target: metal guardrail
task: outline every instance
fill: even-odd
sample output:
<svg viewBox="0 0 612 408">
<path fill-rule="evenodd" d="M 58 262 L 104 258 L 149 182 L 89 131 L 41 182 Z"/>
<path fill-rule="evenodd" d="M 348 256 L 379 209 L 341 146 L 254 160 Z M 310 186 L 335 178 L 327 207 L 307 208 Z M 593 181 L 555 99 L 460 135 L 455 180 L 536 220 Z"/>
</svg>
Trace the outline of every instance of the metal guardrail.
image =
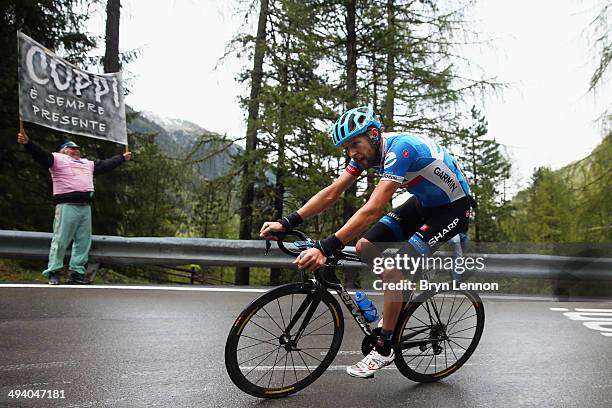
<svg viewBox="0 0 612 408">
<path fill-rule="evenodd" d="M 266 257 L 265 252 L 265 240 L 235 240 L 200 238 L 167 238 L 100 236 L 94 235 L 90 255 L 90 263 L 142 265 L 179 265 L 196 264 L 206 266 L 227 266 L 278 267 L 293 268 L 292 259 L 284 254 L 274 245 Z M 558 279 L 581 279 L 612 280 L 612 258 L 594 258 L 525 254 L 468 254 L 473 257 L 483 256 L 485 268 L 472 272 L 477 276 L 491 276 L 519 278 Z M 5 230 L 0 230 L 0 257 L 8 258 L 47 259 L 52 233 Z M 353 262 L 346 262 L 341 268 L 356 270 L 363 266 Z M 348 247 L 348 251 L 354 251 L 354 247 Z"/>
</svg>

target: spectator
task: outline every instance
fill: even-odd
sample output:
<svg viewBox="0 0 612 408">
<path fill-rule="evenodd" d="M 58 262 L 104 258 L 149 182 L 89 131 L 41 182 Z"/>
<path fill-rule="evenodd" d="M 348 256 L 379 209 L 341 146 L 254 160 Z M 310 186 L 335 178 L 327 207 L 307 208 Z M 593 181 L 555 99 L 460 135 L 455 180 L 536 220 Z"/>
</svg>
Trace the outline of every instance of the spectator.
<svg viewBox="0 0 612 408">
<path fill-rule="evenodd" d="M 92 228 L 91 219 L 91 205 L 94 194 L 93 176 L 109 172 L 127 160 L 132 160 L 131 151 L 108 159 L 92 161 L 81 157 L 79 145 L 71 141 L 67 141 L 59 146 L 57 152 L 49 153 L 34 142 L 23 132 L 18 134 L 17 143 L 24 145 L 26 149 L 38 163 L 49 169 L 53 185 L 53 201 L 55 205 L 55 213 L 53 227 L 53 235 L 49 255 L 48 267 L 42 273 L 51 285 L 59 284 L 60 273 L 64 266 L 64 256 L 67 248 L 73 241 L 69 269 L 69 282 L 79 284 L 86 284 L 90 283 L 85 275 L 91 243 Z"/>
</svg>

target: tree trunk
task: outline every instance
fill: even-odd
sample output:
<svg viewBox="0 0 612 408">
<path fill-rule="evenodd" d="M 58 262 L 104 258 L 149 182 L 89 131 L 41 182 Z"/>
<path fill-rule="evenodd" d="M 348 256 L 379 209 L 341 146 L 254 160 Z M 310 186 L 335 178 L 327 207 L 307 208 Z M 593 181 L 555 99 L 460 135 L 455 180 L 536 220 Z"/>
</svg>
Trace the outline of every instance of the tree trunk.
<svg viewBox="0 0 612 408">
<path fill-rule="evenodd" d="M 395 60 L 396 56 L 395 45 L 395 32 L 396 28 L 395 23 L 395 13 L 393 0 L 387 0 L 387 35 L 386 39 L 387 61 L 386 73 L 387 79 L 387 86 L 383 118 L 384 127 L 386 131 L 392 131 L 394 127 L 394 113 L 395 91 L 395 80 L 396 76 L 395 67 Z"/>
<path fill-rule="evenodd" d="M 259 96 L 262 84 L 263 72 L 263 62 L 265 54 L 266 28 L 268 13 L 268 0 L 260 0 L 260 8 L 253 65 L 253 69 L 251 73 L 251 88 L 248 106 L 248 118 L 246 136 L 246 143 L 245 160 L 243 165 L 242 180 L 242 195 L 240 213 L 240 218 L 239 239 L 251 239 L 253 224 L 252 215 L 255 184 L 255 176 L 254 165 L 253 161 L 257 147 L 257 139 L 259 103 Z M 235 285 L 249 285 L 249 267 L 238 267 L 236 270 Z"/>
<path fill-rule="evenodd" d="M 285 51 L 284 62 L 280 69 L 279 76 L 280 94 L 281 92 L 279 119 L 277 139 L 278 148 L 277 153 L 278 161 L 276 169 L 276 176 L 274 198 L 275 219 L 279 219 L 283 216 L 284 206 L 284 198 L 285 188 L 284 184 L 285 166 L 285 137 L 287 133 L 287 125 L 289 121 L 288 117 L 287 98 L 289 83 L 288 77 L 289 45 L 289 34 L 286 34 L 284 47 Z M 280 280 L 282 268 L 271 268 L 269 281 L 271 286 L 277 286 L 281 284 Z M 289 31 L 291 26 L 289 22 Z"/>
<path fill-rule="evenodd" d="M 356 0 L 347 0 L 345 4 L 347 13 L 346 16 L 346 28 L 347 32 L 346 49 L 347 58 L 346 65 L 347 109 L 357 106 L 357 46 L 356 23 Z M 355 209 L 353 203 L 356 199 L 357 186 L 355 182 L 344 194 L 343 201 L 343 220 L 345 224 L 354 213 Z M 351 288 L 355 286 L 353 274 L 347 271 L 345 274 L 345 283 L 347 287 Z M 347 166 L 351 159 L 347 156 L 346 160 Z"/>
<path fill-rule="evenodd" d="M 103 60 L 103 67 L 105 73 L 117 72 L 120 71 L 119 52 L 119 36 L 120 14 L 120 9 L 121 7 L 120 0 L 108 0 L 106 11 L 107 15 L 106 24 L 106 32 L 105 36 L 106 48 Z"/>
</svg>

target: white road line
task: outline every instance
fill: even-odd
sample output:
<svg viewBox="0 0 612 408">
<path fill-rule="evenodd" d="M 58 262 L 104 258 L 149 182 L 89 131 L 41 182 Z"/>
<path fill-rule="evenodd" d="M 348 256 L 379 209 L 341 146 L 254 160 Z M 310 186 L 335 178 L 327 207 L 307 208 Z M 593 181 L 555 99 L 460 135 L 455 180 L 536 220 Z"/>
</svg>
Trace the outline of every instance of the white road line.
<svg viewBox="0 0 612 408">
<path fill-rule="evenodd" d="M 290 366 L 286 368 L 283 366 L 276 366 L 275 371 L 286 371 L 290 372 L 294 371 L 305 371 L 309 370 L 311 371 L 315 370 L 319 366 L 307 366 L 309 367 L 303 366 Z M 240 366 L 240 369 L 244 371 L 250 370 L 257 371 L 271 371 L 274 366 Z M 326 371 L 345 371 L 348 365 L 330 365 Z M 393 363 L 391 365 L 381 368 L 384 370 L 397 370 Z M 466 363 L 462 366 L 469 366 L 474 364 Z"/>
<path fill-rule="evenodd" d="M 0 289 L 5 288 L 45 288 L 54 290 L 67 289 L 105 289 L 128 290 L 148 290 L 171 291 L 185 291 L 206 292 L 210 292 L 263 293 L 269 291 L 269 289 L 263 288 L 245 288 L 223 287 L 213 287 L 171 286 L 150 286 L 128 285 L 63 285 L 33 284 L 0 284 Z"/>
<path fill-rule="evenodd" d="M 146 290 L 169 291 L 202 292 L 222 292 L 245 293 L 264 293 L 275 288 L 255 288 L 225 287 L 221 286 L 215 287 L 185 286 L 141 285 L 72 285 L 68 284 L 58 285 L 50 285 L 42 283 L 36 284 L 16 284 L 0 283 L 0 289 L 7 288 L 33 288 L 57 290 L 66 289 L 103 289 L 126 290 Z M 509 295 L 489 295 L 483 294 L 479 296 L 483 299 L 506 300 L 549 301 L 557 301 L 557 299 L 552 297 L 531 296 Z M 364 291 L 369 296 L 377 296 L 382 297 L 384 293 L 378 292 Z M 349 294 L 354 295 L 356 291 L 348 291 Z M 592 299 L 583 299 L 586 301 Z"/>
<path fill-rule="evenodd" d="M 273 371 L 286 371 L 290 372 L 294 370 L 299 371 L 311 371 L 315 370 L 318 366 L 307 366 L 309 367 L 303 366 L 292 366 L 285 368 L 283 365 L 282 367 L 278 366 Z M 240 370 L 267 371 L 272 370 L 272 366 L 240 366 Z M 326 371 L 345 371 L 348 365 L 330 365 Z M 396 370 L 396 366 L 388 366 L 382 368 L 385 370 Z"/>
</svg>

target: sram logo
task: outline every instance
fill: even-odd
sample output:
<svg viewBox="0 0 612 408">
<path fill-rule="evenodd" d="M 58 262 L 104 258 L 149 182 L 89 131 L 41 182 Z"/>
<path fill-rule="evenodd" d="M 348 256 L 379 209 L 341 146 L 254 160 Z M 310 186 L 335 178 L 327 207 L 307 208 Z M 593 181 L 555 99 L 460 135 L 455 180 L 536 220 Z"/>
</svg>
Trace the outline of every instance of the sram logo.
<svg viewBox="0 0 612 408">
<path fill-rule="evenodd" d="M 435 245 L 438 241 L 442 239 L 446 234 L 456 227 L 460 219 L 456 218 L 450 223 L 450 224 L 441 231 L 436 234 L 435 236 L 430 239 L 429 238 L 428 244 L 431 246 Z"/>
</svg>

